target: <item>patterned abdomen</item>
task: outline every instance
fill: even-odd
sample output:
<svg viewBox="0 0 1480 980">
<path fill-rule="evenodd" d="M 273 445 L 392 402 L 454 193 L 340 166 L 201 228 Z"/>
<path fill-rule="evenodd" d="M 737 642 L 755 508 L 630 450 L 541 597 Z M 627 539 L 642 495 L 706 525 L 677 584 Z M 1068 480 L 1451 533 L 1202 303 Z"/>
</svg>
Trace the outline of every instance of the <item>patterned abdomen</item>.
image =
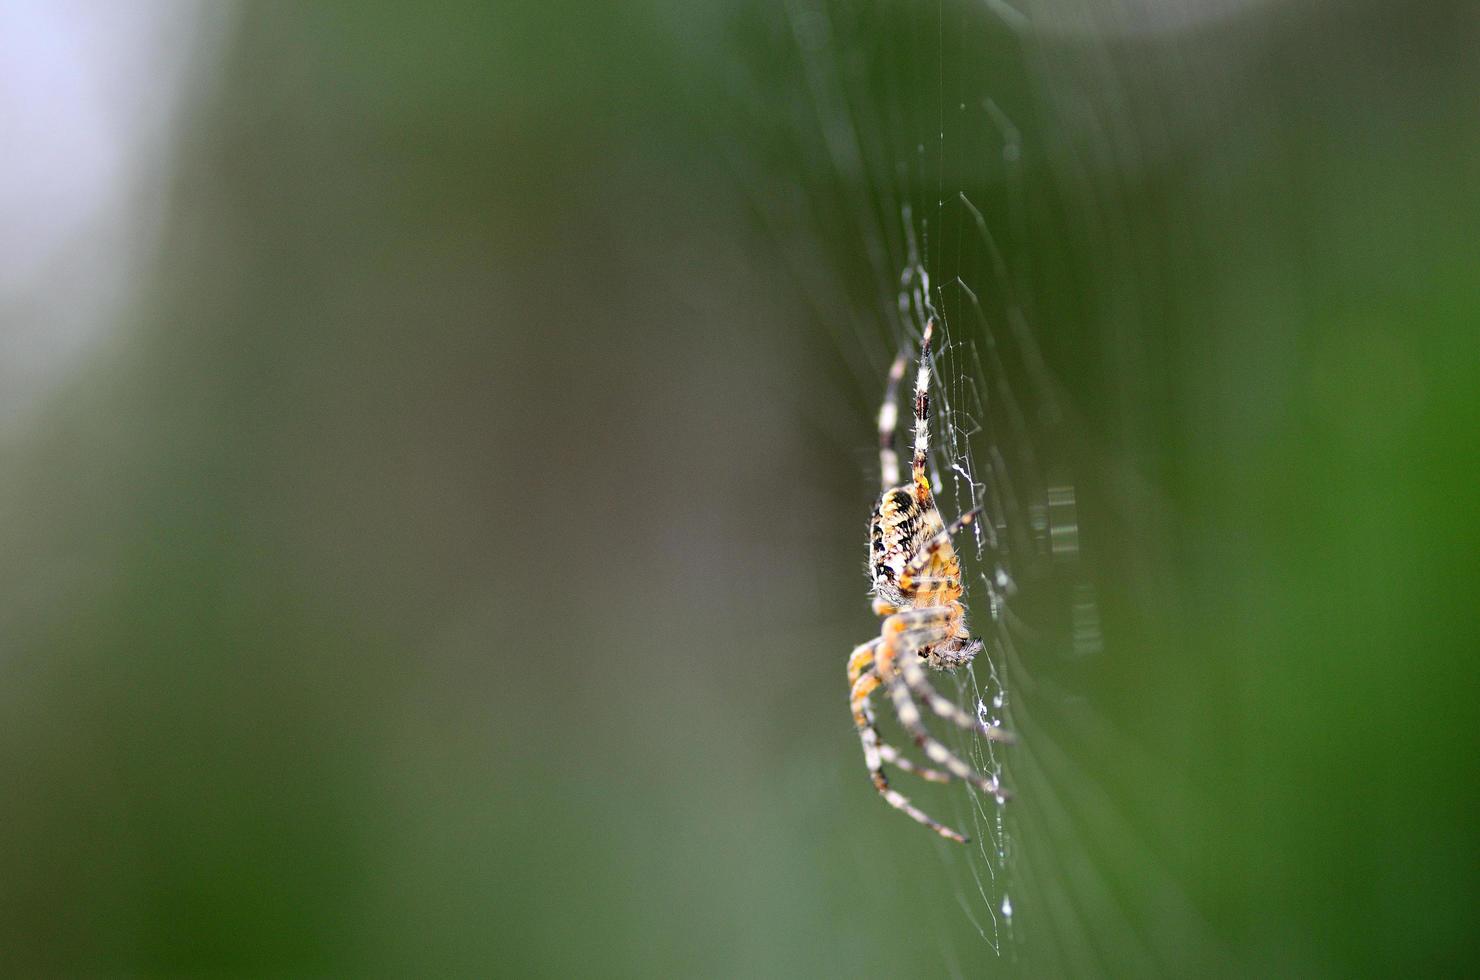
<svg viewBox="0 0 1480 980">
<path fill-rule="evenodd" d="M 928 499 L 922 503 L 911 486 L 903 486 L 884 491 L 874 509 L 870 526 L 870 571 L 875 596 L 897 606 L 924 607 L 942 605 L 959 597 L 959 563 L 949 540 L 940 535 L 943 529 L 937 510 Z M 935 548 L 923 565 L 917 564 L 933 543 Z M 923 584 L 905 594 L 910 582 L 922 580 Z"/>
</svg>

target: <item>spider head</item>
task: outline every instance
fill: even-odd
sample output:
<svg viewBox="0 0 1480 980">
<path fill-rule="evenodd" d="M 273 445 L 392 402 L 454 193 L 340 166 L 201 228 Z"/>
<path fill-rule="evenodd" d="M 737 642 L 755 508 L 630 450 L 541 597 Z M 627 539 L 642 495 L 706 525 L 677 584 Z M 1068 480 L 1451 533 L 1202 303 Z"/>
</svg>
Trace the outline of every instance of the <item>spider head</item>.
<svg viewBox="0 0 1480 980">
<path fill-rule="evenodd" d="M 962 637 L 958 637 L 921 649 L 921 656 L 931 668 L 944 671 L 950 671 L 968 665 L 983 648 L 983 641 Z"/>
</svg>

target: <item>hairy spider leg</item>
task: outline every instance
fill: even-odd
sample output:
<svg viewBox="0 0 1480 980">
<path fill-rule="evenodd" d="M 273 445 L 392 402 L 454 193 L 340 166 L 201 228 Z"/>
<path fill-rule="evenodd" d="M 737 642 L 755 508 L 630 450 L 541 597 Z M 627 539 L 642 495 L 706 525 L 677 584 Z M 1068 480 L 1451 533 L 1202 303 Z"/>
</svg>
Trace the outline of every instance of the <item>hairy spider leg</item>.
<svg viewBox="0 0 1480 980">
<path fill-rule="evenodd" d="M 964 730 L 972 731 L 985 737 L 989 740 L 1005 744 L 1016 744 L 1016 736 L 1010 732 L 997 726 L 982 724 L 978 719 L 938 692 L 930 683 L 924 668 L 920 666 L 918 659 L 901 658 L 899 670 L 903 673 L 905 682 L 918 698 L 926 702 L 935 714 Z M 954 579 L 918 578 L 912 585 L 924 588 L 947 587 L 954 583 Z M 884 615 L 891 615 L 912 607 L 898 607 L 882 603 L 878 608 Z M 939 637 L 919 645 L 923 647 L 948 637 Z M 923 607 L 928 609 L 941 607 Z"/>
<path fill-rule="evenodd" d="M 953 774 L 922 766 L 918 766 L 880 738 L 871 705 L 871 694 L 882 684 L 874 657 L 875 650 L 883 642 L 881 638 L 855 648 L 847 663 L 851 689 L 850 705 L 864 751 L 866 763 L 872 783 L 887 803 L 943 837 L 964 844 L 969 838 L 935 820 L 891 787 L 882 766 L 887 763 L 932 782 L 949 782 Z M 944 763 L 958 775 L 999 799 L 1005 799 L 1007 795 L 995 781 L 982 779 L 941 746 L 946 758 L 957 764 Z M 914 632 L 933 636 L 940 628 L 936 627 L 905 632 L 915 650 L 906 649 L 901 662 L 907 664 L 913 659 L 918 670 L 918 660 L 908 655 L 919 648 L 907 634 Z M 904 720 L 914 715 L 917 731 L 924 731 L 913 704 L 903 711 L 895 694 L 896 713 Z M 934 757 L 930 746 L 937 743 L 926 734 L 923 740 L 912 730 L 922 747 Z M 932 709 L 939 711 L 938 696 L 926 683 Z"/>
<path fill-rule="evenodd" d="M 901 349 L 891 365 L 883 401 L 879 413 L 878 422 L 879 449 L 883 489 L 888 489 L 898 485 L 900 477 L 898 454 L 895 447 L 895 439 L 898 416 L 898 389 L 908 361 L 907 350 Z"/>
<path fill-rule="evenodd" d="M 883 741 L 877 731 L 871 703 L 871 695 L 882 683 L 873 665 L 873 650 L 882 641 L 877 639 L 857 648 L 849 659 L 850 703 L 855 724 L 864 746 L 866 761 L 870 763 L 871 775 L 874 770 L 872 763 L 875 750 L 882 761 L 932 782 L 949 782 L 952 778 L 949 774 L 915 764 L 893 746 Z"/>
<path fill-rule="evenodd" d="M 989 741 L 1005 744 L 1015 744 L 1016 738 L 1013 734 L 997 726 L 983 724 L 978 718 L 964 710 L 952 700 L 939 693 L 929 682 L 928 676 L 918 657 L 912 657 L 901 655 L 898 660 L 900 673 L 906 687 L 918 698 L 926 703 L 935 715 L 963 730 L 973 732 L 984 737 Z M 1004 790 L 996 789 L 998 795 L 1007 795 Z"/>
<path fill-rule="evenodd" d="M 950 783 L 953 778 L 949 773 L 916 764 L 894 746 L 884 741 L 878 735 L 871 703 L 872 692 L 881 684 L 876 670 L 871 667 L 863 673 L 853 689 L 852 702 L 856 724 L 864 727 L 858 728 L 862 737 L 867 730 L 869 735 L 863 738 L 866 758 L 870 744 L 877 750 L 878 759 L 902 771 L 935 783 Z"/>
<path fill-rule="evenodd" d="M 852 705 L 855 720 L 864 749 L 867 767 L 874 787 L 887 803 L 944 838 L 960 843 L 966 843 L 968 838 L 935 820 L 890 786 L 882 765 L 886 755 L 897 761 L 901 759 L 896 750 L 880 742 L 869 701 L 870 693 L 879 686 L 878 676 L 873 667 L 858 670 L 853 686 Z M 850 659 L 850 677 L 854 674 L 858 665 L 867 660 L 878 640 L 857 649 Z M 915 772 L 927 778 L 941 778 L 945 775 L 932 770 L 918 769 L 907 763 L 900 769 Z"/>
<path fill-rule="evenodd" d="M 929 480 L 926 475 L 926 463 L 929 447 L 929 398 L 928 389 L 930 377 L 929 358 L 930 345 L 935 321 L 931 319 L 926 323 L 922 336 L 919 364 L 917 372 L 914 408 L 915 429 L 914 434 L 914 450 L 912 464 L 912 480 L 917 500 L 923 505 L 929 504 L 931 495 Z"/>
<path fill-rule="evenodd" d="M 848 660 L 848 674 L 850 685 L 850 705 L 855 725 L 863 745 L 867 766 L 876 787 L 888 786 L 880 762 L 882 741 L 878 733 L 871 705 L 871 694 L 881 683 L 873 664 L 873 653 L 882 640 L 876 639 L 856 648 Z"/>
<path fill-rule="evenodd" d="M 884 762 L 897 768 L 901 771 L 911 773 L 930 782 L 945 783 L 951 782 L 953 778 L 949 773 L 918 765 L 905 756 L 892 745 L 882 742 L 878 746 L 880 755 Z"/>
<path fill-rule="evenodd" d="M 969 729 L 980 733 L 984 729 L 932 689 L 919 662 L 918 652 L 931 644 L 950 638 L 961 615 L 960 606 L 955 605 L 904 610 L 889 616 L 883 624 L 882 642 L 876 654 L 875 667 L 888 690 L 899 721 L 932 763 L 942 766 L 953 775 L 1000 799 L 1007 796 L 995 779 L 986 779 L 928 733 L 911 693 L 916 692 L 926 699 L 933 711 L 939 711 L 938 701 L 950 707 L 952 713 L 944 716 L 951 720 L 964 716 L 970 721 Z"/>
</svg>

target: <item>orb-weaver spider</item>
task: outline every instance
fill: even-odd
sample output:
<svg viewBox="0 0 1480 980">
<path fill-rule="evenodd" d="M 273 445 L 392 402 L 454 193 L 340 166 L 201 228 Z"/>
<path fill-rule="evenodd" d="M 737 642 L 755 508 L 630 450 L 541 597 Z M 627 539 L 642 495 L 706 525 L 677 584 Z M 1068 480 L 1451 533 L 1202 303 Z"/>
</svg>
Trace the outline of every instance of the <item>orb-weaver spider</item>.
<svg viewBox="0 0 1480 980">
<path fill-rule="evenodd" d="M 878 637 L 854 649 L 848 661 L 852 711 L 872 782 L 885 801 L 945 838 L 965 844 L 968 838 L 924 813 L 890 785 L 883 769 L 885 763 L 937 783 L 961 778 L 1002 802 L 1007 795 L 995 778 L 985 778 L 926 731 L 916 699 L 920 699 L 940 718 L 992 741 L 1011 742 L 1011 735 L 998 727 L 985 725 L 931 687 L 924 666 L 949 672 L 970 664 L 983 645 L 967 632 L 960 565 L 951 537 L 980 516 L 980 508 L 968 511 L 947 528 L 939 514 L 925 469 L 929 443 L 929 353 L 934 321 L 930 319 L 923 330 L 914 404 L 914 448 L 910 483 L 900 485 L 899 461 L 894 447 L 898 388 L 908 359 L 903 349 L 892 363 L 878 424 L 883 491 L 871 516 L 869 565 L 875 614 L 885 617 Z M 946 771 L 916 765 L 879 737 L 870 700 L 872 692 L 882 685 L 888 693 L 899 721 L 928 759 Z"/>
</svg>

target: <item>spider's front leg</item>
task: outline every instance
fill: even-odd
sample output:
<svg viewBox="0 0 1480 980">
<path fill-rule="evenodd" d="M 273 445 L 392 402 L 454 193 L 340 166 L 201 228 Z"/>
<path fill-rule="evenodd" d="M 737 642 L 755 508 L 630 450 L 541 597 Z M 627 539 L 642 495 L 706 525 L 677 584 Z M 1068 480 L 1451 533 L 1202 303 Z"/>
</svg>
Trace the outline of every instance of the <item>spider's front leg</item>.
<svg viewBox="0 0 1480 980">
<path fill-rule="evenodd" d="M 928 645 L 948 639 L 959 613 L 959 607 L 929 607 L 905 610 L 889 616 L 883 624 L 882 642 L 877 654 L 876 669 L 887 687 L 899 721 L 930 761 L 945 768 L 949 773 L 1002 800 L 1009 796 L 996 780 L 984 777 L 932 736 L 926 728 L 919 710 L 911 696 L 912 691 L 917 691 L 937 713 L 967 729 L 991 736 L 981 725 L 932 688 L 919 661 L 919 651 Z"/>
<path fill-rule="evenodd" d="M 972 731 L 992 741 L 1004 744 L 1015 744 L 1016 738 L 1011 732 L 994 725 L 987 725 L 935 690 L 917 656 L 900 657 L 899 669 L 905 683 L 916 697 L 928 704 L 934 713 L 965 731 Z M 955 579 L 935 577 L 920 577 L 904 582 L 903 591 L 910 597 L 921 591 L 928 591 L 944 586 L 959 586 Z M 876 603 L 876 611 L 887 616 L 912 614 L 931 611 L 937 616 L 952 616 L 948 611 L 954 606 L 959 610 L 959 604 L 921 609 L 907 607 L 902 609 L 885 603 Z M 969 662 L 980 647 L 980 641 L 972 641 L 972 645 L 960 659 L 963 664 Z M 920 649 L 945 637 L 923 637 L 915 647 L 916 653 Z M 947 636 L 952 632 L 950 627 L 943 627 Z"/>
<path fill-rule="evenodd" d="M 929 705 L 933 713 L 963 730 L 973 732 L 993 742 L 1009 745 L 1016 744 L 1016 737 L 1010 732 L 998 726 L 985 724 L 976 716 L 965 711 L 956 703 L 938 692 L 931 684 L 918 656 L 900 656 L 899 661 L 899 671 L 902 675 L 904 683 L 915 696 Z M 916 647 L 923 646 L 932 641 L 925 640 Z"/>
</svg>

